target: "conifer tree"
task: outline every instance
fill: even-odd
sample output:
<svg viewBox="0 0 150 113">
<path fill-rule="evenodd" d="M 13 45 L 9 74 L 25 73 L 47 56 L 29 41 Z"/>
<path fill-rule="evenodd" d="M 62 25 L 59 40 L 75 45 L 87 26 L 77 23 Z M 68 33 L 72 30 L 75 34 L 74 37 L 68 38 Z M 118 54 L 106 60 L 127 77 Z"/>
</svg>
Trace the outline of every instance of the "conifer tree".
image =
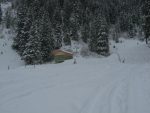
<svg viewBox="0 0 150 113">
<path fill-rule="evenodd" d="M 28 14 L 30 13 L 27 11 L 27 7 L 24 3 L 24 5 L 22 5 L 18 8 L 17 17 L 18 15 L 17 30 L 17 35 L 14 39 L 13 48 L 15 48 L 22 57 L 22 54 L 25 48 L 25 46 L 27 42 L 29 35 L 30 25 L 32 25 L 27 23 L 30 21 L 27 15 Z"/>
<path fill-rule="evenodd" d="M 74 40 L 78 41 L 79 40 L 79 36 L 78 31 L 80 30 L 81 22 L 82 21 L 81 18 L 81 13 L 80 15 L 81 11 L 81 2 L 80 4 L 79 0 L 73 0 L 72 2 L 73 10 L 72 8 L 72 13 L 70 17 L 71 32 L 71 39 Z"/>
<path fill-rule="evenodd" d="M 104 17 L 101 17 L 100 20 L 97 21 L 100 21 L 99 25 L 100 23 L 100 28 L 98 30 L 97 35 L 96 39 L 97 37 L 97 41 L 96 45 L 97 47 L 96 48 L 96 52 L 99 54 L 104 55 L 108 55 L 109 53 L 109 49 L 108 34 L 108 27 L 106 21 Z"/>
<path fill-rule="evenodd" d="M 51 51 L 55 48 L 54 42 L 54 38 L 52 36 L 52 28 L 51 28 L 52 26 L 50 21 L 48 12 L 43 10 L 45 12 L 41 13 L 44 15 L 42 15 L 42 19 L 40 25 L 40 27 L 39 27 L 41 31 L 40 35 L 41 41 L 41 48 L 42 58 L 42 62 L 46 62 L 47 61 L 50 59 L 50 55 Z"/>
<path fill-rule="evenodd" d="M 58 8 L 56 8 L 53 19 L 53 36 L 55 40 L 55 46 L 56 48 L 60 48 L 62 45 L 62 38 L 63 38 L 61 34 L 62 32 L 62 23 L 61 10 Z"/>
<path fill-rule="evenodd" d="M 41 47 L 41 40 L 40 35 L 39 22 L 41 21 L 37 20 L 34 22 L 33 22 L 29 33 L 30 33 L 28 41 L 25 46 L 25 50 L 24 50 L 22 58 L 26 61 L 27 64 L 37 64 L 42 63 Z"/>
<path fill-rule="evenodd" d="M 88 24 L 84 24 L 82 27 L 81 32 L 81 37 L 84 42 L 87 43 L 89 38 L 90 38 L 90 31 L 89 33 L 90 29 L 90 28 Z"/>
<path fill-rule="evenodd" d="M 63 39 L 64 44 L 67 45 L 71 45 L 71 40 L 69 32 L 67 31 L 65 34 L 64 38 Z"/>
<path fill-rule="evenodd" d="M 92 38 L 90 42 L 90 47 L 91 51 L 93 51 L 101 55 L 108 55 L 109 53 L 109 49 L 108 34 L 108 28 L 105 18 L 101 15 L 99 14 L 95 19 L 94 23 L 93 24 L 93 28 L 92 28 L 93 30 L 92 34 Z"/>
<path fill-rule="evenodd" d="M 121 32 L 127 32 L 129 27 L 129 17 L 127 13 L 128 12 L 121 12 L 119 18 L 118 22 L 119 22 Z"/>
<path fill-rule="evenodd" d="M 0 5 L 0 25 L 2 21 L 2 14 L 1 3 Z"/>
<path fill-rule="evenodd" d="M 130 38 L 136 37 L 135 36 L 136 34 L 135 25 L 133 21 L 133 20 L 132 16 L 129 16 L 128 22 L 129 20 L 128 24 L 129 22 L 128 27 L 128 34 Z"/>
<path fill-rule="evenodd" d="M 146 42 L 147 45 L 148 43 L 148 39 L 150 36 L 150 1 L 148 0 L 144 0 L 143 3 L 143 8 L 144 22 L 144 30 Z"/>
<path fill-rule="evenodd" d="M 6 28 L 9 29 L 11 25 L 11 20 L 12 18 L 10 14 L 10 11 L 7 11 L 6 14 L 5 18 L 6 24 Z"/>
</svg>

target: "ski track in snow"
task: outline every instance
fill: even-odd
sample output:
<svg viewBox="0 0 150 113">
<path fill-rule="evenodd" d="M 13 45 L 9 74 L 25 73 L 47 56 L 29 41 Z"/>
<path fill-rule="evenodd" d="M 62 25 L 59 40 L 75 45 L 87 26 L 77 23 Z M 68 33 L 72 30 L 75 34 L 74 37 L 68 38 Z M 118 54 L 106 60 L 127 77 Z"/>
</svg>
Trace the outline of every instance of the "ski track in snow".
<svg viewBox="0 0 150 113">
<path fill-rule="evenodd" d="M 73 60 L 70 60 L 61 64 L 50 64 L 40 65 L 35 67 L 31 66 L 23 67 L 24 63 L 20 61 L 20 57 L 11 49 L 12 41 L 11 37 L 6 28 L 2 33 L 6 36 L 2 39 L 0 39 L 0 52 L 2 51 L 4 55 L 0 55 L 0 113 L 66 113 L 150 113 L 150 56 L 150 49 L 142 42 L 135 40 L 123 40 L 123 43 L 116 44 L 112 43 L 116 48 L 111 47 L 112 55 L 107 58 L 77 58 L 77 64 L 73 66 Z M 4 13 L 11 4 L 3 4 L 2 8 Z M 120 54 L 121 60 L 125 59 L 125 63 L 120 63 L 116 54 Z M 10 70 L 7 70 L 8 66 L 10 66 Z M 3 45 L 6 43 L 5 47 Z"/>
<path fill-rule="evenodd" d="M 109 65 L 104 65 L 104 72 L 100 77 L 96 71 L 103 72 L 100 70 L 98 71 L 98 67 L 93 69 L 89 69 L 88 72 L 82 72 L 84 73 L 79 72 L 80 68 L 75 67 L 70 64 L 70 70 L 72 71 L 76 68 L 76 72 L 72 72 L 72 74 L 67 74 L 64 70 L 60 70 L 60 72 L 58 72 L 53 76 L 48 75 L 50 74 L 44 75 L 40 75 L 35 72 L 39 69 L 33 70 L 32 69 L 33 73 L 26 73 L 30 75 L 28 75 L 21 77 L 16 81 L 15 78 L 11 78 L 12 81 L 6 81 L 6 86 L 0 89 L 0 95 L 1 99 L 0 104 L 0 111 L 6 107 L 4 106 L 13 106 L 10 104 L 21 100 L 30 97 L 38 95 L 36 94 L 48 90 L 50 95 L 52 91 L 57 91 L 61 94 L 56 94 L 62 98 L 65 96 L 65 99 L 69 98 L 74 100 L 70 101 L 69 99 L 70 104 L 67 106 L 73 110 L 68 112 L 89 113 L 93 112 L 94 113 L 141 113 L 142 111 L 145 113 L 149 113 L 150 110 L 148 106 L 150 105 L 150 87 L 149 89 L 150 78 L 148 74 L 139 69 L 139 66 L 133 65 L 129 66 L 126 73 L 121 70 L 129 65 L 124 64 L 122 68 L 116 68 L 111 71 L 105 71 L 112 68 L 112 65 L 108 66 Z M 72 94 L 67 97 L 62 94 L 66 91 L 68 91 L 65 93 Z M 85 75 L 81 74 L 85 74 L 89 75 L 84 79 Z M 47 71 L 44 68 L 41 72 Z M 56 99 L 58 97 L 52 96 Z M 55 100 L 59 103 L 61 101 Z M 144 71 L 148 69 L 145 65 L 146 69 Z M 65 73 L 62 76 L 61 73 Z M 14 77 L 20 77 L 15 75 Z M 9 110 L 8 113 L 12 113 Z M 83 89 L 84 90 L 80 90 L 80 88 Z M 89 74 L 93 74 L 92 76 Z M 67 113 L 67 111 L 63 112 Z M 54 73 L 54 71 L 51 72 Z M 18 72 L 21 73 L 23 72 Z M 7 76 L 6 79 L 7 80 Z"/>
<path fill-rule="evenodd" d="M 93 97 L 95 98 L 91 98 L 85 105 L 87 105 L 83 107 L 80 113 L 92 113 L 90 112 L 99 113 L 129 113 L 131 112 L 128 112 L 129 107 L 128 104 L 130 103 L 129 100 L 129 94 L 128 94 L 130 87 L 133 87 L 131 83 L 130 85 L 130 81 L 134 79 L 131 79 L 132 75 L 131 76 L 127 76 L 125 75 L 121 77 L 119 77 L 120 75 L 120 73 L 116 80 L 116 77 L 114 81 L 112 78 L 110 82 L 109 80 L 109 84 L 108 84 L 102 89 L 98 87 L 95 92 L 92 93 L 95 94 L 89 97 Z M 133 99 L 133 96 L 132 97 Z"/>
</svg>

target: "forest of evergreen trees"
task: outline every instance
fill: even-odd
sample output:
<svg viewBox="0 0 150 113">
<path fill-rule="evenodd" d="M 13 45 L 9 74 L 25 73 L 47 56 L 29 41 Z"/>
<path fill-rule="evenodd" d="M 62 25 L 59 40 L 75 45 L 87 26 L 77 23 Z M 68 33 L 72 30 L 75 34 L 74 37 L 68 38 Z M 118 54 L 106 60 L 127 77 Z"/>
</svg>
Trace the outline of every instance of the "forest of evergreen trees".
<svg viewBox="0 0 150 113">
<path fill-rule="evenodd" d="M 150 0 L 15 0 L 13 5 L 17 11 L 17 35 L 14 40 L 13 48 L 17 50 L 23 60 L 25 60 L 27 64 L 38 64 L 46 62 L 51 59 L 50 54 L 51 51 L 56 48 L 60 48 L 63 44 L 67 45 L 71 45 L 71 40 L 77 41 L 82 39 L 86 43 L 89 45 L 90 51 L 98 53 L 98 54 L 106 56 L 109 55 L 109 40 L 108 38 L 111 33 L 117 43 L 119 36 L 118 34 L 125 32 L 128 34 L 129 38 L 132 38 L 141 33 L 144 32 L 146 40 L 146 43 L 148 43 L 148 39 L 150 35 Z M 1 14 L 0 19 L 1 21 Z"/>
</svg>

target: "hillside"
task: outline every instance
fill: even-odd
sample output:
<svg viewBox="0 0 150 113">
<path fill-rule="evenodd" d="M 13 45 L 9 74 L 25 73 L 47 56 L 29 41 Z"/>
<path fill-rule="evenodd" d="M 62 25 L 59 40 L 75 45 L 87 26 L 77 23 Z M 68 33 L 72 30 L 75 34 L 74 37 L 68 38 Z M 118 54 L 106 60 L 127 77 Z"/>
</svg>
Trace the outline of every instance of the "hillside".
<svg viewBox="0 0 150 113">
<path fill-rule="evenodd" d="M 12 69 L 16 69 L 14 68 L 19 67 L 24 64 L 22 60 L 21 62 L 19 55 L 13 50 L 11 46 L 12 46 L 13 41 L 13 37 L 15 36 L 13 32 L 11 31 L 13 30 L 7 29 L 6 30 L 5 22 L 2 22 L 1 26 L 0 24 L 0 71 L 4 70 L 8 70 L 8 67 Z M 6 13 L 8 8 L 12 6 L 11 5 L 10 2 L 5 2 L 7 3 L 3 3 L 2 6 L 1 4 L 3 13 L 3 18 L 5 18 L 5 13 Z"/>
<path fill-rule="evenodd" d="M 90 52 L 89 56 L 84 57 L 79 53 L 75 56 L 77 63 L 73 65 L 74 59 L 68 60 L 62 63 L 58 64 L 52 64 L 50 61 L 44 64 L 34 65 L 25 65 L 24 61 L 22 61 L 20 56 L 12 48 L 13 38 L 15 37 L 15 33 L 10 29 L 6 29 L 5 23 L 0 24 L 0 113 L 150 113 L 150 55 L 150 48 L 144 42 L 140 41 L 136 38 L 119 38 L 119 43 L 115 43 L 114 41 L 110 40 L 108 44 L 110 45 L 110 56 L 104 57 L 95 53 Z M 79 41 L 72 41 L 72 46 L 62 46 L 63 49 L 71 49 L 75 52 L 78 47 L 78 51 L 81 51 L 83 46 L 84 48 L 88 45 L 84 43 Z M 4 17 L 7 9 L 12 6 L 8 3 L 2 4 L 3 16 Z"/>
<path fill-rule="evenodd" d="M 7 71 L 0 71 L 0 112 L 7 113 L 34 113 L 32 112 L 40 113 L 42 112 L 47 113 L 51 112 L 56 113 L 96 113 L 136 113 L 150 113 L 150 95 L 150 84 L 149 69 L 150 65 L 148 61 L 150 61 L 150 51 L 148 47 L 143 43 L 138 41 L 132 40 L 124 40 L 122 44 L 116 44 L 117 50 L 121 57 L 126 58 L 125 63 L 120 63 L 116 54 L 114 52 L 110 57 L 104 58 L 87 58 L 77 57 L 77 64 L 75 65 L 73 64 L 73 60 L 68 61 L 61 64 L 50 64 L 35 66 L 29 66 L 25 67 L 23 66 Z M 112 51 L 116 51 L 116 49 L 112 49 Z"/>
</svg>

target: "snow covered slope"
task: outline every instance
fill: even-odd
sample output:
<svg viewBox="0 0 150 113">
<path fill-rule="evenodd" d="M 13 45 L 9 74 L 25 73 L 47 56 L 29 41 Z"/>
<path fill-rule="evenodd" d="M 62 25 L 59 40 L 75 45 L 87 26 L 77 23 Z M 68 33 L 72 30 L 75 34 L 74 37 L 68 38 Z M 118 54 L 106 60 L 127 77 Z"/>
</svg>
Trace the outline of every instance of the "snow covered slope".
<svg viewBox="0 0 150 113">
<path fill-rule="evenodd" d="M 23 61 L 21 61 L 19 56 L 11 47 L 13 41 L 12 38 L 13 37 L 11 33 L 9 33 L 10 31 L 6 29 L 2 30 L 0 35 L 4 37 L 1 39 L 0 37 L 0 71 L 4 70 L 8 70 L 8 66 L 10 69 L 14 69 L 18 67 L 19 67 L 24 64 Z"/>
<path fill-rule="evenodd" d="M 150 61 L 150 50 L 145 44 L 138 41 L 132 40 L 124 40 L 123 44 L 116 44 L 117 49 L 112 47 L 113 54 L 109 57 L 105 58 L 85 58 L 77 57 L 77 64 L 73 65 L 73 60 L 70 60 L 61 64 L 50 64 L 35 66 L 19 67 L 15 69 L 11 69 L 8 71 L 0 71 L 0 113 L 150 113 Z M 125 63 L 120 63 L 116 54 L 118 52 L 122 59 L 125 58 Z"/>
<path fill-rule="evenodd" d="M 147 46 L 144 42 L 139 42 L 139 41 L 135 39 L 134 41 L 134 39 L 132 40 L 133 39 L 129 40 L 121 39 L 122 43 L 117 44 L 112 44 L 112 46 L 115 45 L 116 48 L 113 48 L 112 51 L 113 53 L 118 54 L 120 55 L 121 59 L 124 59 L 125 61 L 125 63 L 135 64 L 139 65 L 145 63 L 149 63 L 150 65 L 150 48 L 148 48 L 148 44 Z"/>
<path fill-rule="evenodd" d="M 27 66 L 25 67 L 19 56 L 13 51 L 11 47 L 12 43 L 12 35 L 9 30 L 4 28 L 4 26 L 0 26 L 0 38 L 0 48 L 0 113 L 150 113 L 150 49 L 143 43 L 136 40 L 127 40 L 121 39 L 123 43 L 116 44 L 112 42 L 111 49 L 112 55 L 106 58 L 83 58 L 76 55 L 77 64 L 73 64 L 73 60 L 67 61 L 61 64 L 48 64 L 35 66 Z M 4 17 L 6 10 L 11 6 L 10 2 L 2 5 L 3 13 Z M 73 47 L 74 51 L 76 51 L 78 47 Z M 80 50 L 80 45 L 76 44 L 79 46 Z"/>
<path fill-rule="evenodd" d="M 8 68 L 13 69 L 17 68 L 18 67 L 19 67 L 24 64 L 22 60 L 21 62 L 19 55 L 13 50 L 11 46 L 13 41 L 14 33 L 13 34 L 12 30 L 8 29 L 6 29 L 5 22 L 4 20 L 0 26 L 0 71 L 8 70 Z M 6 2 L 1 4 L 2 7 L 3 21 L 5 17 L 5 14 L 10 7 L 11 7 L 11 3 L 10 2 Z"/>
</svg>

